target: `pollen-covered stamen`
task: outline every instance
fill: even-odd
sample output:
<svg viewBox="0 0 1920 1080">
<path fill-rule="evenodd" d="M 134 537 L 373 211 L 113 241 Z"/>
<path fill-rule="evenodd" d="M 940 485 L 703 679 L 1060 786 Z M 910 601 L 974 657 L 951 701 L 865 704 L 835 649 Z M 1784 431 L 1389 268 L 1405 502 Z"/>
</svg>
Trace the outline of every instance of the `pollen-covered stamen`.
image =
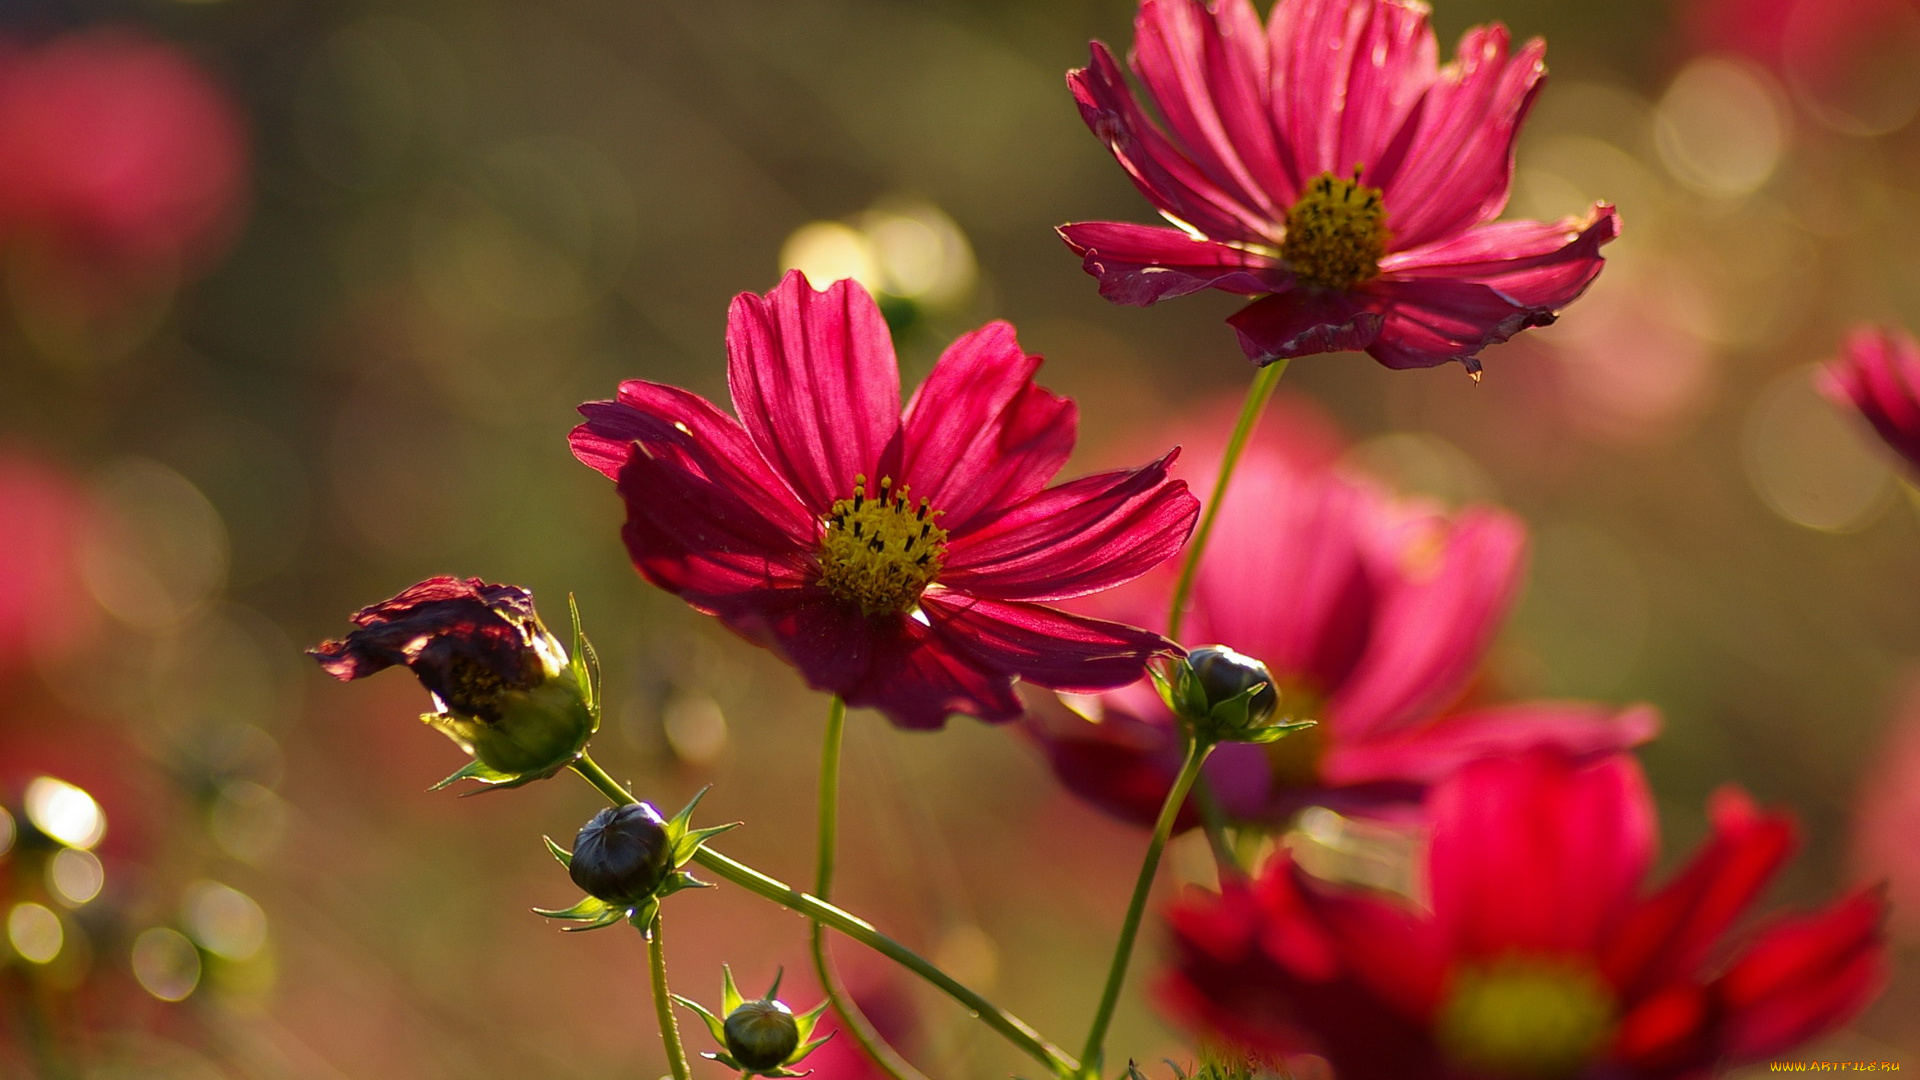
<svg viewBox="0 0 1920 1080">
<path fill-rule="evenodd" d="M 1512 955 L 1457 971 L 1434 1023 L 1438 1040 L 1452 1062 L 1478 1073 L 1524 1080 L 1553 1080 L 1572 1076 L 1605 1047 L 1614 1030 L 1616 1005 L 1608 985 L 1585 963 L 1567 958 Z"/>
<path fill-rule="evenodd" d="M 821 582 L 837 599 L 858 605 L 867 616 L 912 612 L 927 585 L 933 582 L 943 567 L 947 533 L 934 522 L 941 512 L 931 508 L 926 498 L 914 502 L 906 485 L 894 490 L 892 477 L 881 478 L 878 493 L 869 498 L 865 476 L 857 476 L 853 496 L 834 503 L 827 517 L 820 548 Z"/>
<path fill-rule="evenodd" d="M 1381 190 L 1360 184 L 1358 167 L 1350 180 L 1325 172 L 1309 183 L 1301 198 L 1288 212 L 1280 252 L 1288 267 L 1303 284 L 1341 290 L 1351 288 L 1377 276 L 1388 238 Z"/>
</svg>

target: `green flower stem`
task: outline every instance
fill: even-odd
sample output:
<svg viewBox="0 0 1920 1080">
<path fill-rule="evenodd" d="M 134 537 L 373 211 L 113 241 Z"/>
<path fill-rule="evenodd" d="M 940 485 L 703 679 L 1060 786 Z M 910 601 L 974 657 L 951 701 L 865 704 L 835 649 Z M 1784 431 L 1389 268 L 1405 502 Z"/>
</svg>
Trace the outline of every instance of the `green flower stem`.
<svg viewBox="0 0 1920 1080">
<path fill-rule="evenodd" d="M 1196 780 L 1193 793 L 1200 810 L 1203 828 L 1217 866 L 1223 872 L 1244 872 L 1244 868 L 1240 862 L 1225 831 L 1227 825 L 1225 814 L 1206 777 L 1202 775 Z"/>
<path fill-rule="evenodd" d="M 656 912 L 647 939 L 652 990 L 660 1033 L 668 1058 L 673 1080 L 691 1080 L 691 1075 L 673 1008 L 673 1000 L 668 986 L 662 928 L 662 917 Z"/>
<path fill-rule="evenodd" d="M 1080 1063 L 1038 1034 L 1031 1026 L 980 996 L 914 952 L 877 930 L 871 923 L 722 854 L 704 844 L 695 852 L 694 861 L 709 871 L 772 902 L 832 928 L 905 967 L 965 1007 L 1026 1054 L 1048 1067 L 1057 1076 L 1068 1079 L 1080 1073 Z M 617 806 L 638 801 L 584 753 L 571 767 Z"/>
<path fill-rule="evenodd" d="M 1199 565 L 1232 477 L 1249 438 L 1289 363 L 1284 357 L 1259 370 L 1248 390 L 1241 413 L 1225 449 L 1218 474 L 1196 530 L 1187 547 L 1181 572 L 1172 597 L 1167 622 L 1166 636 L 1177 642 Z"/>
<path fill-rule="evenodd" d="M 1104 1041 L 1122 988 L 1139 927 L 1164 849 L 1172 833 L 1177 816 L 1212 749 L 1212 744 L 1189 739 L 1184 762 L 1158 816 L 1126 914 L 1105 985 L 1082 1058 L 1081 1078 L 1097 1080 L 1102 1060 Z"/>
<path fill-rule="evenodd" d="M 815 970 L 833 1008 L 854 1040 L 894 1080 L 927 1080 L 922 1074 L 881 1036 L 848 993 L 828 955 L 824 924 L 815 918 L 810 925 L 810 950 Z M 846 711 L 844 700 L 836 694 L 831 698 L 823 740 L 819 779 L 819 800 L 814 894 L 824 900 L 829 898 L 836 860 L 839 772 Z"/>
</svg>

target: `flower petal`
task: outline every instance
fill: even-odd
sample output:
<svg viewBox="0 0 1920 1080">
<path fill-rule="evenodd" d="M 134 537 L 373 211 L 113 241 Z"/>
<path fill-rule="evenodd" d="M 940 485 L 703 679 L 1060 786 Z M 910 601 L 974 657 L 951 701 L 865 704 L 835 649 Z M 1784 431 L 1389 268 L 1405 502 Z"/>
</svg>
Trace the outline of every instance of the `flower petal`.
<svg viewBox="0 0 1920 1080">
<path fill-rule="evenodd" d="M 1882 440 L 1915 467 L 1920 469 L 1920 345 L 1905 330 L 1889 327 L 1859 326 L 1848 333 L 1838 358 L 1824 366 L 1818 380 L 1823 393 L 1837 404 L 1856 410 L 1871 424 Z"/>
<path fill-rule="evenodd" d="M 1864 889 L 1818 913 L 1780 921 L 1761 935 L 1711 988 L 1725 1018 L 1720 1050 L 1731 1063 L 1761 1060 L 1776 1055 L 1842 1026 L 1870 1002 L 1887 982 L 1889 964 L 1883 926 L 1888 908 L 1881 889 Z"/>
<path fill-rule="evenodd" d="M 1263 366 L 1276 360 L 1329 352 L 1368 350 L 1382 330 L 1383 318 L 1381 312 L 1367 310 L 1347 294 L 1311 288 L 1294 288 L 1260 298 L 1226 320 L 1236 331 L 1243 351 L 1255 364 Z"/>
<path fill-rule="evenodd" d="M 1192 529 L 1199 507 L 1183 480 L 1168 480 L 1167 472 L 1176 452 L 1142 468 L 1096 474 L 1050 488 L 980 528 L 952 538 L 940 584 L 963 593 L 992 599 L 1042 601 L 1078 596 L 1133 579 L 1180 550 Z"/>
<path fill-rule="evenodd" d="M 1556 749 L 1577 760 L 1601 756 L 1646 742 L 1658 732 L 1659 714 L 1647 706 L 1623 710 L 1581 703 L 1530 702 L 1450 716 L 1388 738 L 1341 740 L 1331 744 L 1321 767 L 1327 782 L 1339 785 L 1398 782 L 1426 785 L 1435 784 L 1469 762 L 1490 757 L 1510 756 L 1539 748 Z"/>
<path fill-rule="evenodd" d="M 1386 0 L 1289 0 L 1276 4 L 1269 26 L 1274 124 L 1286 142 L 1303 183 L 1325 172 L 1347 177 L 1359 165 L 1366 183 L 1377 188 L 1393 174 L 1394 140 L 1421 107 L 1423 96 L 1436 77 L 1436 44 L 1423 6 Z"/>
<path fill-rule="evenodd" d="M 790 588 L 806 580 L 812 572 L 811 552 L 740 496 L 705 448 L 686 439 L 682 445 L 635 443 L 635 451 L 620 473 L 619 490 L 629 514 L 622 533 L 636 567 L 653 583 L 707 612 L 724 613 L 731 597 L 773 589 Z"/>
<path fill-rule="evenodd" d="M 1221 0 L 1211 13 L 1200 0 L 1144 0 L 1136 18 L 1132 65 L 1174 136 L 1211 181 L 1271 221 L 1283 221 L 1302 184 L 1285 156 L 1285 144 L 1276 140 L 1266 93 L 1269 77 L 1269 60 L 1264 30 L 1249 0 Z"/>
<path fill-rule="evenodd" d="M 1101 139 L 1150 203 L 1165 216 L 1217 240 L 1271 241 L 1274 230 L 1270 217 L 1248 206 L 1206 176 L 1141 110 L 1117 62 L 1105 46 L 1095 41 L 1090 47 L 1090 66 L 1068 72 L 1067 79 L 1086 125 Z"/>
<path fill-rule="evenodd" d="M 1496 24 L 1471 29 L 1463 36 L 1455 58 L 1432 84 L 1406 145 L 1404 161 L 1378 179 L 1389 214 L 1387 224 L 1396 250 L 1418 247 L 1452 236 L 1497 215 L 1507 202 L 1513 170 L 1513 145 L 1545 74 L 1543 42 L 1537 37 L 1512 56 L 1507 28 Z"/>
<path fill-rule="evenodd" d="M 1655 831 L 1651 797 L 1637 765 L 1627 755 L 1613 755 L 1595 764 L 1579 765 L 1560 754 L 1537 751 L 1515 757 L 1472 762 L 1435 788 L 1429 802 L 1432 830 L 1428 856 L 1433 911 L 1456 956 L 1466 959 L 1497 957 L 1512 951 L 1545 954 L 1591 954 L 1625 911 L 1654 851 Z"/>
<path fill-rule="evenodd" d="M 949 715 L 960 712 L 990 723 L 1007 722 L 1020 716 L 1021 705 L 1012 688 L 1013 677 L 983 668 L 946 634 L 915 618 L 903 616 L 888 620 L 873 633 L 871 662 L 864 678 L 842 694 L 849 706 L 875 708 L 899 728 L 934 731 L 944 726 Z"/>
<path fill-rule="evenodd" d="M 1612 206 L 1602 203 L 1584 218 L 1567 218 L 1555 223 L 1512 221 L 1478 226 L 1448 240 L 1390 256 L 1382 262 L 1383 278 L 1400 281 L 1443 279 L 1470 281 L 1490 286 L 1514 304 L 1529 309 L 1556 313 L 1581 295 L 1601 271 L 1604 261 L 1598 249 L 1619 236 L 1619 218 Z"/>
<path fill-rule="evenodd" d="M 770 469 L 739 423 L 702 398 L 679 388 L 640 380 L 622 382 L 616 401 L 587 402 L 578 409 L 588 420 L 570 433 L 569 442 L 577 459 L 616 481 L 638 442 L 646 443 L 654 455 L 694 472 L 727 491 L 752 512 L 787 535 L 797 545 L 810 546 L 818 540 L 819 522 L 801 506 L 789 486 Z"/>
<path fill-rule="evenodd" d="M 1284 1054 L 1309 1052 L 1324 1056 L 1341 1077 L 1435 1080 L 1450 1073 L 1420 1021 L 1439 991 L 1444 972 L 1442 953 L 1431 927 L 1400 906 L 1372 896 L 1322 887 L 1306 879 L 1283 850 L 1270 859 L 1255 882 L 1225 881 L 1218 897 L 1191 891 L 1167 912 L 1173 953 L 1170 970 L 1157 988 L 1159 1000 L 1177 1017 L 1206 1034 L 1261 1052 Z"/>
<path fill-rule="evenodd" d="M 1403 583 L 1383 597 L 1366 652 L 1343 684 L 1329 690 L 1328 713 L 1338 716 L 1343 739 L 1350 740 L 1387 732 L 1427 717 L 1455 696 L 1481 662 L 1518 589 L 1526 540 L 1524 526 L 1510 514 L 1487 507 L 1464 510 L 1445 537 L 1432 575 L 1422 581 L 1413 567 L 1403 568 Z M 1421 551 L 1396 552 L 1403 560 L 1422 557 Z"/>
<path fill-rule="evenodd" d="M 953 342 L 909 403 L 904 423 L 902 476 L 915 497 L 926 497 L 941 515 L 940 524 L 951 533 L 967 531 L 980 515 L 998 512 L 1038 494 L 1066 462 L 1077 436 L 1077 406 L 1031 382 L 1042 359 L 1023 353 L 1011 325 L 996 321 Z"/>
<path fill-rule="evenodd" d="M 853 280 L 837 281 L 824 292 L 815 292 L 800 271 L 792 271 L 765 297 L 745 292 L 734 299 L 728 317 L 729 384 L 736 413 L 763 457 L 787 482 L 814 516 L 824 515 L 835 500 L 851 496 L 855 475 L 876 472 L 884 449 L 899 429 L 899 376 L 889 332 L 871 296 Z"/>
<path fill-rule="evenodd" d="M 943 590 L 931 590 L 922 597 L 922 608 L 935 630 L 989 670 L 1021 678 L 1054 690 L 1095 692 L 1127 685 L 1144 677 L 1146 662 L 1155 655 L 1175 651 L 1173 644 L 1157 634 L 1133 627 L 1026 603 L 1002 603 Z"/>
<path fill-rule="evenodd" d="M 1251 296 L 1290 288 L 1293 277 L 1277 266 L 1277 259 L 1224 243 L 1195 238 L 1180 230 L 1166 227 L 1107 222 L 1066 224 L 1056 231 L 1083 259 L 1083 269 L 1100 280 L 1100 294 L 1113 303 L 1141 306 L 1211 288 Z"/>
<path fill-rule="evenodd" d="M 1115 693 L 1100 699 L 1101 711 L 1095 719 L 1069 709 L 1055 695 L 1037 692 L 1026 696 L 1028 706 L 1020 728 L 1044 753 L 1058 781 L 1076 796 L 1118 820 L 1143 828 L 1153 825 L 1182 764 L 1182 746 L 1172 716 L 1161 705 L 1154 691 L 1144 683 L 1138 684 L 1144 694 Z M 1230 816 L 1250 818 L 1266 800 L 1271 770 L 1260 747 L 1232 742 L 1216 748 L 1203 770 L 1210 790 Z M 1195 827 L 1201 820 L 1197 801 L 1190 796 L 1175 819 L 1176 833 Z M 1121 697 L 1144 698 L 1145 719 L 1113 705 Z"/>
<path fill-rule="evenodd" d="M 1381 277 L 1361 287 L 1358 300 L 1381 319 L 1379 332 L 1365 350 L 1379 362 L 1392 369 L 1431 367 L 1458 359 L 1477 372 L 1479 364 L 1472 359 L 1488 345 L 1505 341 L 1523 329 L 1551 324 L 1557 317 L 1552 307 L 1530 307 L 1486 284 L 1442 278 L 1396 279 Z"/>
<path fill-rule="evenodd" d="M 1794 826 L 1785 815 L 1762 813 L 1746 796 L 1731 788 L 1717 792 L 1709 808 L 1714 835 L 1677 877 L 1639 905 L 1609 943 L 1604 956 L 1604 972 L 1625 998 L 1651 991 L 1665 983 L 1689 978 L 1707 958 L 1719 939 L 1754 900 L 1791 853 L 1795 845 Z"/>
<path fill-rule="evenodd" d="M 756 592 L 732 598 L 717 612 L 729 627 L 748 640 L 778 653 L 794 665 L 811 688 L 822 692 L 847 695 L 869 674 L 879 636 L 872 621 L 816 586 Z"/>
</svg>

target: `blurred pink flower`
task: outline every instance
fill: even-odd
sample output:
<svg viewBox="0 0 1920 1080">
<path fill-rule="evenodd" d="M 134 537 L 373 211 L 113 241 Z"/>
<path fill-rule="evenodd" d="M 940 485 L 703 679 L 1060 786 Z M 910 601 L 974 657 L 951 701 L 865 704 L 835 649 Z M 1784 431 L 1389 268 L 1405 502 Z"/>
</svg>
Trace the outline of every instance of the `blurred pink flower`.
<svg viewBox="0 0 1920 1080">
<path fill-rule="evenodd" d="M 1623 754 L 1583 766 L 1551 753 L 1535 753 L 1469 765 L 1435 789 L 1427 864 L 1432 897 L 1425 911 L 1402 899 L 1314 881 L 1281 853 L 1252 883 L 1229 881 L 1223 895 L 1189 896 L 1170 911 L 1175 957 L 1160 996 L 1174 1013 L 1206 1034 L 1273 1054 L 1313 1053 L 1326 1058 L 1343 1080 L 1491 1080 L 1525 1075 L 1618 1080 L 1705 1076 L 1724 1066 L 1777 1056 L 1843 1024 L 1875 996 L 1886 978 L 1885 901 L 1875 890 L 1857 892 L 1816 913 L 1777 919 L 1730 952 L 1721 940 L 1786 859 L 1794 843 L 1789 819 L 1762 811 L 1736 790 L 1723 790 L 1709 805 L 1714 836 L 1672 880 L 1649 896 L 1639 892 L 1657 844 L 1654 806 L 1637 765 Z"/>
<path fill-rule="evenodd" d="M 30 47 L 0 43 L 0 208 L 0 237 L 53 249 L 67 260 L 113 274 L 166 275 L 199 268 L 225 248 L 235 233 L 245 203 L 246 141 L 241 118 L 222 90 L 181 50 L 125 27 L 81 31 Z"/>
<path fill-rule="evenodd" d="M 1920 0 L 1675 0 L 1682 39 L 1692 51 L 1731 53 L 1760 64 L 1787 85 L 1795 99 L 1824 124 L 1856 134 L 1882 133 L 1903 125 L 1920 106 L 1920 83 L 1914 67 L 1920 63 Z"/>
<path fill-rule="evenodd" d="M 80 549 L 94 512 L 81 487 L 63 473 L 31 457 L 0 451 L 0 508 L 4 508 L 4 542 L 0 542 L 0 676 L 37 656 L 53 656 L 70 647 L 93 622 L 98 612 L 80 577 Z"/>
<path fill-rule="evenodd" d="M 881 711 L 903 728 L 938 728 L 952 711 L 1000 722 L 1020 715 L 1016 678 L 1059 689 L 1105 690 L 1141 678 L 1147 658 L 1170 647 L 1159 635 L 1042 606 L 1130 581 L 1180 549 L 1193 525 L 1198 503 L 1167 471 L 1174 457 L 1046 487 L 1071 453 L 1078 423 L 1074 404 L 1032 383 L 1041 358 L 1024 354 L 1007 323 L 993 322 L 951 344 L 901 414 L 898 370 L 889 333 L 871 296 L 851 280 L 819 293 L 793 271 L 771 293 L 738 295 L 728 321 L 729 381 L 738 420 L 685 390 L 638 380 L 622 383 L 618 400 L 586 403 L 571 442 L 578 459 L 617 481 L 629 513 L 624 535 L 635 564 L 649 580 L 793 663 L 814 688 Z"/>
<path fill-rule="evenodd" d="M 1305 465 L 1278 440 L 1256 440 L 1241 462 L 1197 578 L 1183 645 L 1224 644 L 1267 663 L 1282 689 L 1282 713 L 1319 720 L 1319 726 L 1267 746 L 1222 745 L 1207 766 L 1208 781 L 1232 815 L 1247 819 L 1283 820 L 1307 804 L 1368 813 L 1408 811 L 1430 785 L 1467 760 L 1539 745 L 1558 745 L 1580 753 L 1608 752 L 1650 738 L 1658 722 L 1650 709 L 1614 710 L 1585 704 L 1534 703 L 1448 712 L 1465 692 L 1518 591 L 1525 541 L 1523 526 L 1506 511 L 1475 506 L 1449 516 L 1424 503 L 1394 498 L 1373 483 L 1330 467 Z M 1173 718 L 1149 683 L 1143 681 L 1077 705 L 1097 714 L 1095 722 L 1039 697 L 1026 724 L 1069 789 L 1125 820 L 1150 824 L 1178 769 L 1182 753 Z M 1175 575 L 1170 565 L 1137 584 L 1086 604 L 1101 615 L 1149 626 L 1162 626 Z"/>
<path fill-rule="evenodd" d="M 1862 879 L 1887 879 L 1895 934 L 1910 941 L 1920 940 L 1920 673 L 1910 679 L 1896 714 L 1862 780 L 1854 811 L 1853 864 Z"/>
<path fill-rule="evenodd" d="M 1477 373 L 1477 352 L 1528 327 L 1547 324 L 1600 273 L 1599 247 L 1619 234 L 1614 208 L 1599 203 L 1585 220 L 1492 222 L 1508 201 L 1515 138 L 1544 75 L 1544 44 L 1537 39 L 1511 55 L 1507 30 L 1498 24 L 1468 31 L 1452 64 L 1439 67 L 1425 6 L 1397 0 L 1280 0 L 1264 28 L 1250 0 L 1143 0 L 1130 63 L 1165 126 L 1148 117 L 1107 47 L 1093 42 L 1090 65 L 1067 76 L 1084 118 L 1152 204 L 1177 228 L 1106 222 L 1068 224 L 1059 230 L 1111 301 L 1142 306 L 1209 287 L 1260 298 L 1228 320 L 1254 363 L 1329 351 L 1363 349 L 1388 368 L 1428 367 L 1456 359 Z"/>
<path fill-rule="evenodd" d="M 1905 330 L 1891 327 L 1860 326 L 1851 331 L 1842 344 L 1840 355 L 1821 369 L 1819 387 L 1835 403 L 1858 412 L 1870 424 L 1883 441 L 1915 468 L 1920 470 L 1920 344 Z"/>
</svg>

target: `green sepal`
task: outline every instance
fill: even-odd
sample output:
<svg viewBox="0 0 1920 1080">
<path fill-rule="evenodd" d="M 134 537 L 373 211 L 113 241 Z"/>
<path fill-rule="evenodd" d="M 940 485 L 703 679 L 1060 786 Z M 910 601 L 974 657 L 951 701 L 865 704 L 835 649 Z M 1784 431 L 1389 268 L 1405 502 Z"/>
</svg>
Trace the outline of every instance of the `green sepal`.
<svg viewBox="0 0 1920 1080">
<path fill-rule="evenodd" d="M 1209 734 L 1225 741 L 1255 741 L 1256 732 L 1264 729 L 1252 728 L 1249 722 L 1249 711 L 1253 698 L 1267 687 L 1257 685 L 1249 687 L 1236 695 L 1213 706 L 1206 714 L 1206 727 Z"/>
<path fill-rule="evenodd" d="M 654 925 L 659 913 L 659 903 L 657 895 L 626 911 L 626 920 L 637 929 L 645 940 L 651 941 Z"/>
<path fill-rule="evenodd" d="M 745 1000 L 739 991 L 729 965 L 723 964 L 723 980 L 722 1015 L 731 1015 Z"/>
<path fill-rule="evenodd" d="M 552 919 L 585 923 L 583 926 L 562 928 L 573 931 L 603 928 L 619 921 L 626 914 L 625 910 L 593 897 L 586 897 L 571 908 L 556 910 L 533 908 L 534 913 Z"/>
<path fill-rule="evenodd" d="M 1272 743 L 1298 731 L 1317 726 L 1317 721 L 1307 720 L 1273 725 L 1258 730 L 1236 740 L 1242 742 L 1257 744 Z"/>
<path fill-rule="evenodd" d="M 543 835 L 543 840 L 550 853 L 565 867 L 570 868 L 572 857 L 572 853 L 559 845 L 549 837 Z"/>
<path fill-rule="evenodd" d="M 683 996 L 675 994 L 673 998 L 683 1006 L 692 1010 L 702 1019 L 714 1040 L 724 1046 L 725 1042 L 724 1021 L 697 1002 Z"/>
<path fill-rule="evenodd" d="M 460 781 L 470 779 L 478 781 L 482 787 L 462 792 L 462 798 L 492 790 L 502 790 L 517 787 L 552 775 L 559 769 L 538 773 L 508 773 L 495 769 L 476 759 L 472 759 L 463 767 L 432 786 L 429 791 L 439 791 Z M 440 713 L 421 714 L 423 720 L 434 726 L 439 726 L 436 721 L 444 719 Z"/>
<path fill-rule="evenodd" d="M 701 1052 L 700 1056 L 726 1066 L 731 1069 L 744 1073 L 748 1071 L 726 1052 Z"/>
<path fill-rule="evenodd" d="M 758 1072 L 754 1075 L 782 1080 L 786 1078 L 797 1078 L 810 1076 L 814 1070 L 792 1071 L 783 1066 L 770 1070 Z"/>
<path fill-rule="evenodd" d="M 596 729 L 601 718 L 601 682 L 600 667 L 596 652 L 584 632 L 575 596 L 569 592 L 569 610 L 572 627 L 572 647 L 569 658 L 569 666 L 582 692 L 586 704 L 594 720 Z"/>
<path fill-rule="evenodd" d="M 675 867 L 682 866 L 691 861 L 705 840 L 738 827 L 744 823 L 738 821 L 686 832 L 675 841 L 673 860 Z"/>
<path fill-rule="evenodd" d="M 829 1005 L 829 1001 L 823 1000 L 819 1005 L 805 1012 L 795 1016 L 797 1035 L 801 1042 L 805 1043 L 810 1037 L 820 1019 Z M 798 1061 L 798 1057 L 791 1060 Z M 769 997 L 773 996 L 770 991 Z"/>
<path fill-rule="evenodd" d="M 831 1032 L 819 1039 L 803 1043 L 795 1053 L 787 1060 L 786 1065 L 791 1065 L 799 1063 L 817 1049 L 831 1040 L 838 1032 L 837 1030 Z"/>
</svg>

